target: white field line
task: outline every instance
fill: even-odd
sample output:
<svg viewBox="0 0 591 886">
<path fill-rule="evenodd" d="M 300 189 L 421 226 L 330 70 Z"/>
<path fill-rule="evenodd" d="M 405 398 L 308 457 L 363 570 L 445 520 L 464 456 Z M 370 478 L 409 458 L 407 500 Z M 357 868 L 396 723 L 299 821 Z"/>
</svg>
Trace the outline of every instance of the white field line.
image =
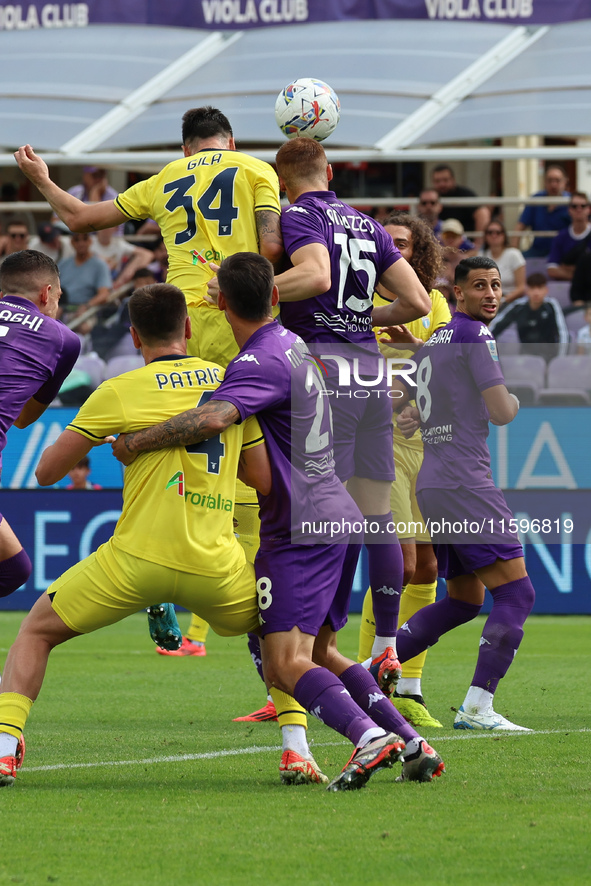
<svg viewBox="0 0 591 886">
<path fill-rule="evenodd" d="M 22 772 L 37 772 L 62 770 L 99 768 L 108 767 L 174 763 L 197 760 L 208 760 L 234 756 L 253 755 L 264 753 L 276 753 L 282 750 L 278 744 L 273 746 L 255 746 L 247 748 L 223 750 L 203 753 L 167 756 L 130 760 L 116 760 L 82 763 L 64 763 L 41 766 L 24 766 Z M 521 737 L 530 737 L 536 735 L 563 735 L 587 733 L 591 732 L 591 728 L 566 729 L 551 730 L 534 730 L 520 733 L 502 732 L 497 733 L 464 731 L 460 734 L 447 736 L 436 736 L 433 744 L 438 744 L 443 741 L 453 741 L 502 737 L 506 738 Z M 348 744 L 345 742 L 319 742 L 311 745 L 312 749 L 317 748 L 338 746 Z"/>
</svg>

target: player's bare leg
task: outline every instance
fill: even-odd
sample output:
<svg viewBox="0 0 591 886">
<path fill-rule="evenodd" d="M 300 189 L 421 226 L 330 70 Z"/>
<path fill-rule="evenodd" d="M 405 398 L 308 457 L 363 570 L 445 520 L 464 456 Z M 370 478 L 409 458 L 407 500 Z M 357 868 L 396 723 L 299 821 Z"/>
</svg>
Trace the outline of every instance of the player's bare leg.
<svg viewBox="0 0 591 886">
<path fill-rule="evenodd" d="M 22 624 L 17 637 L 8 654 L 0 698 L 0 721 L 2 725 L 0 735 L 0 786 L 11 785 L 14 781 L 18 767 L 17 747 L 33 703 L 37 698 L 42 685 L 50 652 L 53 648 L 78 634 L 70 629 L 54 611 L 48 595 L 44 594 L 39 598 Z"/>
</svg>

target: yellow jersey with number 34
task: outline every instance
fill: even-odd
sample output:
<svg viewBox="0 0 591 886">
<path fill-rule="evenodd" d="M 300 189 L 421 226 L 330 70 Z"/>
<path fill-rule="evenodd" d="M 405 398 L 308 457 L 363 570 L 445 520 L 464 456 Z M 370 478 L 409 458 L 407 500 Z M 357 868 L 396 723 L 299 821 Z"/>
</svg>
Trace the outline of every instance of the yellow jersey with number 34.
<svg viewBox="0 0 591 886">
<path fill-rule="evenodd" d="M 225 575 L 242 567 L 246 558 L 232 531 L 237 468 L 241 451 L 263 443 L 262 431 L 254 417 L 240 425 L 233 424 L 221 434 L 196 445 L 143 452 L 125 469 L 122 513 L 114 531 L 113 542 L 117 547 L 137 557 L 182 571 L 212 576 Z M 208 401 L 223 378 L 224 369 L 198 358 L 172 355 L 154 360 L 148 365 L 103 382 L 89 397 L 67 428 L 94 441 L 106 436 L 135 431 L 155 424 Z"/>
<path fill-rule="evenodd" d="M 116 197 L 115 204 L 128 218 L 137 219 L 153 218 L 159 225 L 170 258 L 167 282 L 180 288 L 186 296 L 188 307 L 202 304 L 208 281 L 213 275 L 208 262 L 219 263 L 228 255 L 244 251 L 259 252 L 255 212 L 269 210 L 280 213 L 278 176 L 269 164 L 238 151 L 215 149 L 204 149 L 193 155 L 170 163 L 159 173 L 131 187 Z"/>
</svg>

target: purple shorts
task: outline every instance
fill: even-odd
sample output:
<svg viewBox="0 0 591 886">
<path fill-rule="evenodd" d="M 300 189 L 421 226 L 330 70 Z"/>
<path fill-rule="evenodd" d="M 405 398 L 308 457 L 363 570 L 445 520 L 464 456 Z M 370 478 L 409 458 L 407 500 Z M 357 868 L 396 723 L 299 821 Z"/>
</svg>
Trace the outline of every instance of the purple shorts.
<svg viewBox="0 0 591 886">
<path fill-rule="evenodd" d="M 323 625 L 328 624 L 335 633 L 346 624 L 353 581 L 361 546 L 356 544 L 310 545 L 295 545 L 288 542 L 276 542 L 271 549 L 260 548 L 255 559 L 255 568 L 261 634 L 289 631 L 296 626 L 304 633 L 316 636 Z"/>
<path fill-rule="evenodd" d="M 473 490 L 466 487 L 454 489 L 424 489 L 417 492 L 417 499 L 433 543 L 437 558 L 439 575 L 447 579 L 472 573 L 479 568 L 490 565 L 497 559 L 508 560 L 523 557 L 523 550 L 516 533 L 510 532 L 509 523 L 513 516 L 506 503 L 501 490 L 495 487 Z"/>
<path fill-rule="evenodd" d="M 387 396 L 388 388 L 385 383 L 376 387 L 368 388 L 354 383 L 347 389 L 340 389 L 330 377 L 326 382 L 327 387 L 336 392 L 329 397 L 333 419 L 335 469 L 340 481 L 345 482 L 353 476 L 381 481 L 393 482 L 395 475 L 393 453 L 392 401 Z"/>
</svg>

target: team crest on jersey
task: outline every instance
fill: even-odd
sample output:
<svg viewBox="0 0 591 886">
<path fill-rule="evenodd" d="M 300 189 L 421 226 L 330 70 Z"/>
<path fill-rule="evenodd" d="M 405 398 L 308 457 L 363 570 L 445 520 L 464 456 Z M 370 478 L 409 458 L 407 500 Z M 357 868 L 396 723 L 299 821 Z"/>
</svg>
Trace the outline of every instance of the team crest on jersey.
<svg viewBox="0 0 591 886">
<path fill-rule="evenodd" d="M 171 478 L 168 482 L 166 486 L 166 490 L 176 485 L 178 494 L 179 495 L 184 497 L 184 473 L 181 471 L 177 471 Z"/>
<path fill-rule="evenodd" d="M 480 328 L 479 331 L 478 335 L 479 337 L 483 336 L 487 336 L 493 338 L 492 333 L 488 328 L 488 327 L 483 324 Z"/>
<path fill-rule="evenodd" d="M 240 357 L 235 360 L 235 362 L 253 362 L 260 366 L 260 364 L 258 360 L 255 355 L 246 353 Z"/>
<path fill-rule="evenodd" d="M 426 316 L 422 318 L 422 324 L 426 330 L 427 329 L 428 329 L 430 325 L 430 321 L 428 316 Z"/>
<path fill-rule="evenodd" d="M 493 360 L 497 363 L 499 360 L 497 346 L 496 342 L 494 341 L 487 341 L 486 344 Z"/>
</svg>

